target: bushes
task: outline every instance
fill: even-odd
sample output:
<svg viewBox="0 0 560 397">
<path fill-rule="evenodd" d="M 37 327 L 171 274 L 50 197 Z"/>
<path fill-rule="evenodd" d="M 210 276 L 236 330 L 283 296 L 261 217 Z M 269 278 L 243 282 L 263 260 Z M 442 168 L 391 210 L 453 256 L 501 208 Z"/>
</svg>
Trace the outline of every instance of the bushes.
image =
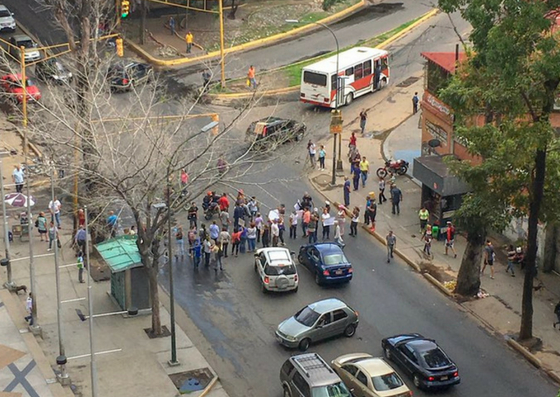
<svg viewBox="0 0 560 397">
<path fill-rule="evenodd" d="M 323 0 L 323 2 L 322 7 L 324 11 L 328 11 L 334 4 L 344 1 L 345 0 Z"/>
</svg>

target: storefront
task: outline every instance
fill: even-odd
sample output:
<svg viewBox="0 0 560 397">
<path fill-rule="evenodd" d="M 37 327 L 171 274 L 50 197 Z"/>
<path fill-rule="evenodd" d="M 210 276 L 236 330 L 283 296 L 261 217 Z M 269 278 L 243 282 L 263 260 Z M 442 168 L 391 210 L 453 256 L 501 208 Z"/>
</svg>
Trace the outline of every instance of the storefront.
<svg viewBox="0 0 560 397">
<path fill-rule="evenodd" d="M 422 196 L 420 205 L 426 207 L 430 213 L 430 222 L 435 225 L 440 225 L 440 230 L 443 232 L 447 221 L 453 221 L 456 210 L 460 208 L 462 201 L 462 196 L 469 191 L 468 185 L 455 176 L 451 174 L 447 165 L 444 160 L 445 156 L 434 155 L 430 156 L 419 157 L 414 159 L 413 176 L 417 179 L 422 182 Z"/>
</svg>

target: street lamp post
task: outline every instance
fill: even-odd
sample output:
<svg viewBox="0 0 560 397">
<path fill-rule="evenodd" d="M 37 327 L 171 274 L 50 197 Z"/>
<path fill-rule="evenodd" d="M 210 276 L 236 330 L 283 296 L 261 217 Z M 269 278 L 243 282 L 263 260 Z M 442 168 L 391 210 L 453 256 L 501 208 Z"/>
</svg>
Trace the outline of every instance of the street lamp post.
<svg viewBox="0 0 560 397">
<path fill-rule="evenodd" d="M 339 75 L 339 55 L 340 51 L 339 44 L 337 37 L 333 30 L 325 24 L 320 22 L 311 22 L 321 26 L 328 30 L 334 38 L 336 45 L 336 85 L 335 106 L 335 110 L 333 114 L 333 118 L 341 118 L 341 114 L 338 109 L 339 109 L 340 95 L 341 97 L 340 83 L 341 79 Z M 332 177 L 331 183 L 333 186 L 336 185 L 336 171 L 343 169 L 342 165 L 342 161 L 339 152 L 338 161 L 337 160 L 337 136 L 338 134 L 339 146 L 339 151 L 341 151 L 341 132 L 334 134 L 333 145 L 333 154 Z M 288 23 L 299 23 L 299 20 L 293 20 L 289 19 L 285 21 Z"/>
<path fill-rule="evenodd" d="M 174 285 L 172 264 L 173 264 L 172 244 L 171 227 L 171 179 L 169 170 L 168 168 L 167 183 L 167 214 L 168 250 L 169 278 L 170 299 L 171 335 L 171 358 L 168 362 L 168 365 L 172 366 L 176 366 L 180 364 L 177 359 L 176 337 L 175 316 L 174 293 Z"/>
<path fill-rule="evenodd" d="M 91 292 L 92 287 L 90 279 L 91 275 L 90 259 L 89 254 L 89 242 L 88 219 L 88 210 L 86 205 L 84 208 L 86 237 L 85 250 L 85 264 L 87 267 L 86 280 L 88 300 L 89 325 L 90 347 L 90 361 L 91 369 L 90 369 L 92 393 L 92 397 L 97 397 L 97 372 L 95 356 L 93 321 L 93 313 L 92 290 Z"/>
</svg>

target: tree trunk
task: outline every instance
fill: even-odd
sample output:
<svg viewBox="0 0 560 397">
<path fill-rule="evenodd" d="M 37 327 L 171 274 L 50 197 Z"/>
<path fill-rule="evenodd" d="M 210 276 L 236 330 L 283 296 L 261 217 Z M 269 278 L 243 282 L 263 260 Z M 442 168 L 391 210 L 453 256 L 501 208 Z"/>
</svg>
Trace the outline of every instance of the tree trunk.
<svg viewBox="0 0 560 397">
<path fill-rule="evenodd" d="M 464 252 L 460 268 L 459 270 L 455 292 L 458 294 L 465 296 L 472 296 L 479 292 L 480 284 L 480 267 L 482 252 L 482 247 L 484 243 L 485 233 L 477 232 L 473 232 L 467 234 L 467 245 Z"/>
<path fill-rule="evenodd" d="M 551 272 L 554 268 L 556 262 L 558 246 L 557 241 L 558 243 L 559 224 L 551 222 L 546 225 L 546 230 L 544 248 L 543 268 L 543 272 L 547 273 Z"/>
<path fill-rule="evenodd" d="M 152 333 L 155 335 L 161 335 L 162 331 L 160 313 L 160 306 L 158 286 L 158 263 L 157 258 L 153 258 L 152 266 L 148 270 L 149 275 L 150 295 L 152 314 Z"/>
<path fill-rule="evenodd" d="M 536 270 L 537 240 L 539 216 L 544 192 L 544 186 L 546 167 L 546 149 L 537 149 L 535 156 L 535 166 L 534 177 L 532 183 L 532 189 L 531 199 L 529 207 L 528 228 L 528 242 L 523 290 L 521 322 L 519 340 L 526 340 L 532 338 L 533 312 L 532 298 L 533 288 L 533 281 Z"/>
<path fill-rule="evenodd" d="M 145 36 L 146 28 L 147 8 L 146 4 L 146 0 L 141 0 L 141 19 L 139 36 L 140 38 L 140 44 L 143 45 L 145 44 L 145 40 L 146 34 Z"/>
</svg>

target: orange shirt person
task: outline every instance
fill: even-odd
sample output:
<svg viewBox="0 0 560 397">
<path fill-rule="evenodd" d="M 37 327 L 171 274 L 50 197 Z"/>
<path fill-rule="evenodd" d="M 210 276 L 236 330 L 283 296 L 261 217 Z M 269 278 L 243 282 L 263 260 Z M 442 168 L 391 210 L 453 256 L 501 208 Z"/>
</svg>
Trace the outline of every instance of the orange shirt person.
<svg viewBox="0 0 560 397">
<path fill-rule="evenodd" d="M 188 53 L 186 54 L 190 54 L 191 52 L 194 37 L 193 34 L 189 31 L 188 31 L 185 37 L 187 48 L 186 52 Z"/>
<path fill-rule="evenodd" d="M 251 65 L 248 71 L 247 77 L 249 81 L 252 88 L 256 90 L 257 84 L 255 77 L 256 72 L 254 67 L 255 66 Z"/>
</svg>

